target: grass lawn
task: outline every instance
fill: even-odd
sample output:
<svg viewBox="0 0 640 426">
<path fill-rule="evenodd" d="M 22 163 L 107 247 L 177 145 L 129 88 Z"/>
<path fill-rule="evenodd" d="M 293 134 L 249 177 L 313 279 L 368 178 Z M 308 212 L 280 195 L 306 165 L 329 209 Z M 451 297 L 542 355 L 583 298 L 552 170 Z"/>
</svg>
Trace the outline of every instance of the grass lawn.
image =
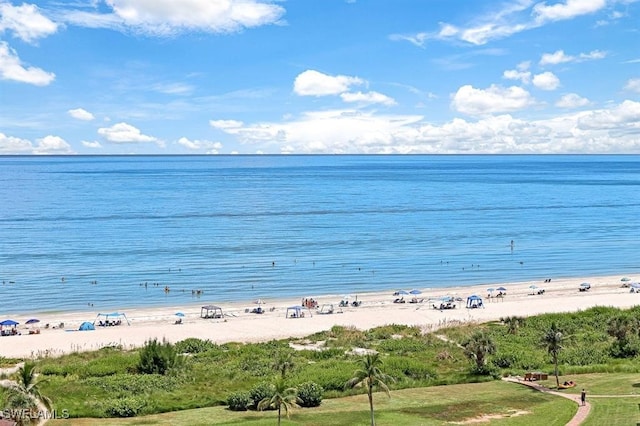
<svg viewBox="0 0 640 426">
<path fill-rule="evenodd" d="M 491 424 L 506 425 L 519 425 L 542 424 L 546 426 L 565 425 L 576 412 L 577 406 L 569 400 L 540 393 L 520 385 L 497 381 L 487 383 L 441 386 L 393 391 L 390 400 L 383 392 L 375 395 L 374 405 L 377 425 L 411 426 L 420 425 L 440 425 L 466 421 L 484 416 L 492 416 Z M 222 406 L 127 419 L 82 419 L 58 420 L 47 423 L 54 426 L 82 426 L 95 425 L 99 426 L 124 425 L 233 425 L 238 424 L 273 425 L 277 416 L 276 411 L 258 412 L 231 412 Z M 370 421 L 366 394 L 350 397 L 324 400 L 321 407 L 310 409 L 295 409 L 289 421 L 283 415 L 283 424 L 300 425 L 325 425 L 366 424 Z"/>
<path fill-rule="evenodd" d="M 585 426 L 608 425 L 635 425 L 640 423 L 640 375 L 631 373 L 596 373 L 588 374 L 561 376 L 560 382 L 574 380 L 577 384 L 576 388 L 565 389 L 563 393 L 579 394 L 583 387 L 587 392 L 587 399 L 590 403 L 592 408 L 589 416 L 584 424 Z M 549 380 L 540 383 L 551 388 L 555 388 L 555 378 L 550 377 Z"/>
</svg>

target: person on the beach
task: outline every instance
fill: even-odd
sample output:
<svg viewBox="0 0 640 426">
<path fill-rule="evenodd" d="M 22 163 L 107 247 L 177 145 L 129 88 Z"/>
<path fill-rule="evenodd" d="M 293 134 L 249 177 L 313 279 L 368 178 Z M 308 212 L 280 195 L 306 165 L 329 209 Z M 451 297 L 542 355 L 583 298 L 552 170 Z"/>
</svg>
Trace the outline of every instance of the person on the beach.
<svg viewBox="0 0 640 426">
<path fill-rule="evenodd" d="M 586 392 L 584 388 L 583 388 L 581 392 L 581 397 L 580 395 L 581 401 L 581 405 L 584 406 L 586 402 Z"/>
</svg>

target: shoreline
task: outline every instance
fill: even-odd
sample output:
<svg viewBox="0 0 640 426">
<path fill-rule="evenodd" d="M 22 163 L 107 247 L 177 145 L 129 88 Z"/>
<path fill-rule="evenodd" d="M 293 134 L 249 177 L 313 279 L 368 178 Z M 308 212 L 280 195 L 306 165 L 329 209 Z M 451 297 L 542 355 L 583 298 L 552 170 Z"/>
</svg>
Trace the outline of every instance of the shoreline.
<svg viewBox="0 0 640 426">
<path fill-rule="evenodd" d="M 548 282 L 533 281 L 439 288 L 419 289 L 423 293 L 416 296 L 422 303 L 394 303 L 393 292 L 400 289 L 353 294 L 352 300 L 362 301 L 362 306 L 340 308 L 344 312 L 325 315 L 316 313 L 315 309 L 308 311 L 304 318 L 285 318 L 288 307 L 301 304 L 301 299 L 293 298 L 265 299 L 263 304 L 264 314 L 249 313 L 259 305 L 247 300 L 230 303 L 218 303 L 203 296 L 198 302 L 179 306 L 145 307 L 122 310 L 131 324 L 99 328 L 97 318 L 98 312 L 90 309 L 72 312 L 47 312 L 4 315 L 0 320 L 10 318 L 19 322 L 18 329 L 22 335 L 1 337 L 0 356 L 11 358 L 24 358 L 63 355 L 71 352 L 97 350 L 105 346 L 120 345 L 126 349 L 138 348 L 151 338 L 165 339 L 172 343 L 191 337 L 210 340 L 219 344 L 229 342 L 256 342 L 288 338 L 297 339 L 338 325 L 366 329 L 389 324 L 402 324 L 421 327 L 426 330 L 433 330 L 454 323 L 482 323 L 513 315 L 526 316 L 555 312 L 570 312 L 597 306 L 608 306 L 627 308 L 640 304 L 640 294 L 630 294 L 629 288 L 623 288 L 622 275 L 563 278 Z M 436 310 L 429 301 L 447 295 L 461 298 L 456 309 Z M 217 305 L 222 308 L 224 317 L 215 319 L 200 318 L 201 307 L 206 305 Z M 336 311 L 343 295 L 306 295 L 318 301 L 320 307 L 324 304 L 333 304 Z M 474 293 L 483 299 L 484 308 L 465 309 L 466 298 Z M 507 289 L 505 298 L 488 297 L 488 288 L 497 288 L 501 286 Z M 38 318 L 40 322 L 31 327 L 40 329 L 40 334 L 29 334 L 25 322 L 31 318 Z M 85 321 L 96 322 L 96 331 L 78 331 L 80 324 Z M 544 289 L 544 294 L 532 296 L 531 284 Z M 591 289 L 584 292 L 578 291 L 582 282 L 590 282 Z M 181 324 L 175 325 L 177 311 L 184 313 Z M 408 294 L 403 297 L 409 302 L 414 295 Z M 632 274 L 630 282 L 638 280 Z M 60 323 L 64 323 L 64 328 L 59 328 Z"/>
</svg>

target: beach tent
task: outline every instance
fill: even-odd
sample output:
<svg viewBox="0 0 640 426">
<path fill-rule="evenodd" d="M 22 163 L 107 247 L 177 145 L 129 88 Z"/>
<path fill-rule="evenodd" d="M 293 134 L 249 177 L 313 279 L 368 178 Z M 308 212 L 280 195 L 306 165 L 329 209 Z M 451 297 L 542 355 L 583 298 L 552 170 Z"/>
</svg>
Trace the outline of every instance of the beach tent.
<svg viewBox="0 0 640 426">
<path fill-rule="evenodd" d="M 17 326 L 19 323 L 13 320 L 9 319 L 8 319 L 0 322 L 0 326 L 4 327 L 7 326 Z"/>
<path fill-rule="evenodd" d="M 126 321 L 127 325 L 131 325 L 128 319 L 124 313 L 116 312 L 111 313 L 99 313 L 93 323 L 95 324 L 96 321 L 99 321 L 99 325 L 110 325 L 115 324 L 119 325 L 122 321 L 123 318 Z M 104 319 L 103 323 L 102 317 Z"/>
<path fill-rule="evenodd" d="M 467 298 L 466 305 L 467 308 L 478 308 L 483 307 L 483 300 L 480 296 L 474 295 L 472 295 Z"/>
<path fill-rule="evenodd" d="M 305 316 L 305 312 L 303 311 L 307 310 L 310 314 L 310 311 L 306 308 L 302 306 L 297 305 L 295 306 L 288 307 L 285 316 L 288 318 L 301 318 Z"/>
<path fill-rule="evenodd" d="M 95 330 L 95 327 L 93 323 L 91 322 L 86 321 L 81 324 L 79 328 L 79 331 L 84 331 Z"/>
<path fill-rule="evenodd" d="M 214 305 L 205 305 L 207 306 L 202 306 L 201 311 L 201 317 L 206 319 L 211 318 L 222 318 L 223 316 L 222 308 L 219 307 Z"/>
</svg>

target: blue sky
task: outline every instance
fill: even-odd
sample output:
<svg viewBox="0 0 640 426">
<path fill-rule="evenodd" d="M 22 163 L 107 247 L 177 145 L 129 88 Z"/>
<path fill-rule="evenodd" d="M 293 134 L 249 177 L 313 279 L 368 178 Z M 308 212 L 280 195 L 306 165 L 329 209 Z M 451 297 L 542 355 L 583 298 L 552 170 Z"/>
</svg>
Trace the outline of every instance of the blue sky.
<svg viewBox="0 0 640 426">
<path fill-rule="evenodd" d="M 0 0 L 0 154 L 306 154 L 533 153 L 640 153 L 640 0 L 282 0 L 46 0 L 31 2 Z"/>
</svg>

